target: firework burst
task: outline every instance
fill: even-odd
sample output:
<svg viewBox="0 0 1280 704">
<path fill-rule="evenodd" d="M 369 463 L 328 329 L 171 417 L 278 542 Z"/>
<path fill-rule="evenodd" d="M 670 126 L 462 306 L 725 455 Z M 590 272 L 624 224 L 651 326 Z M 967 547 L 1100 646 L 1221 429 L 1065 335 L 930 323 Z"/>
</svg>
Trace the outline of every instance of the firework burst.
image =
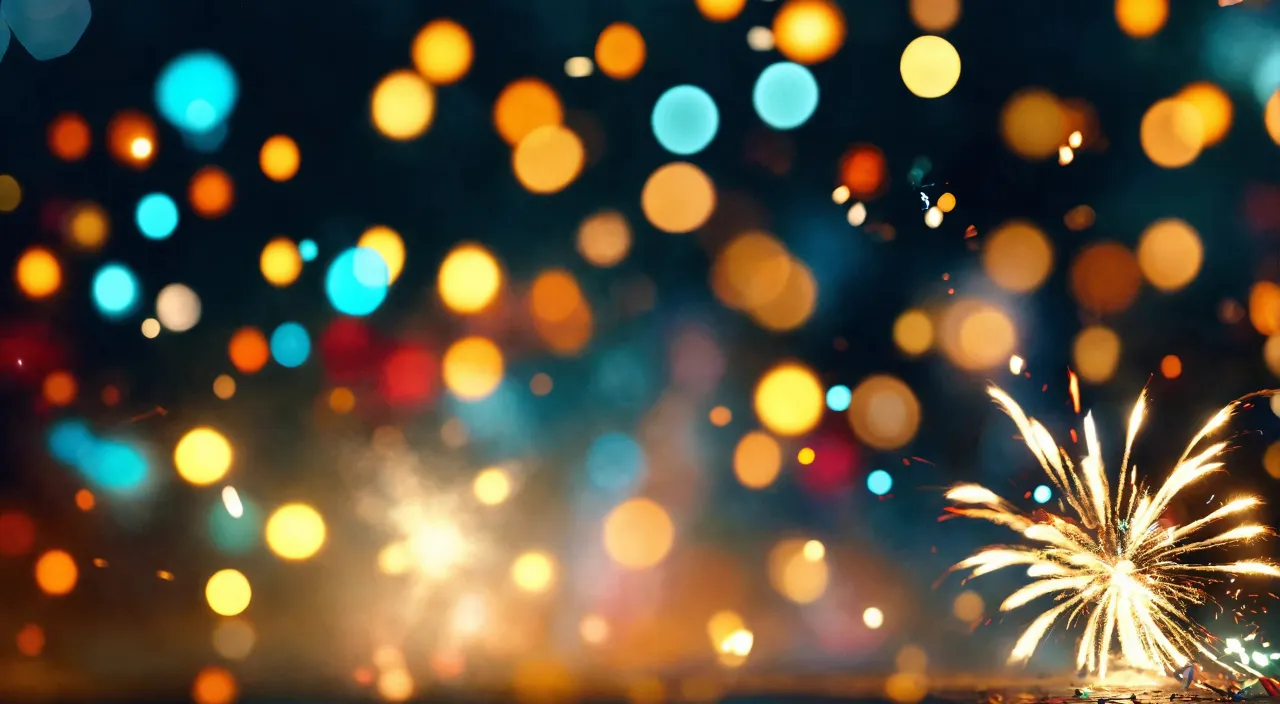
<svg viewBox="0 0 1280 704">
<path fill-rule="evenodd" d="M 1130 464 L 1130 451 L 1146 410 L 1145 390 L 1130 413 L 1125 447 L 1114 492 L 1110 488 L 1092 415 L 1084 417 L 1085 456 L 1076 465 L 1041 423 L 1030 417 L 1003 391 L 992 386 L 988 393 L 1011 418 L 1074 518 L 1049 514 L 1032 518 L 988 489 L 975 484 L 962 484 L 947 491 L 948 513 L 983 520 L 1012 529 L 1023 536 L 1025 544 L 989 546 L 952 567 L 974 577 L 1012 566 L 1025 566 L 1032 581 L 1007 597 L 999 609 L 1008 612 L 1051 595 L 1056 603 L 1036 617 L 1017 640 L 1008 662 L 1026 663 L 1055 622 L 1084 623 L 1076 667 L 1104 678 L 1113 645 L 1118 642 L 1120 654 L 1130 667 L 1162 672 L 1185 666 L 1199 655 L 1221 665 L 1186 612 L 1189 606 L 1206 602 L 1207 574 L 1280 576 L 1280 567 L 1258 559 L 1210 565 L 1187 560 L 1202 550 L 1246 543 L 1273 534 L 1269 527 L 1246 523 L 1215 533 L 1208 529 L 1261 503 L 1257 497 L 1241 496 L 1182 526 L 1161 527 L 1160 520 L 1179 492 L 1222 468 L 1225 441 L 1200 449 L 1201 445 L 1229 420 L 1239 401 L 1220 410 L 1193 438 L 1163 484 L 1149 491 Z"/>
</svg>

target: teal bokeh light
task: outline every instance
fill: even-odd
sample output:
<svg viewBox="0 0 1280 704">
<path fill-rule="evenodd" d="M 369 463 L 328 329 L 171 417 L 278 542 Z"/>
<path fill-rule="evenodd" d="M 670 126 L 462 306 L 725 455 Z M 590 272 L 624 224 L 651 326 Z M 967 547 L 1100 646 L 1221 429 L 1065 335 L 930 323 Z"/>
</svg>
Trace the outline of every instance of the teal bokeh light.
<svg viewBox="0 0 1280 704">
<path fill-rule="evenodd" d="M 780 62 L 767 67 L 757 79 L 753 92 L 753 105 L 759 117 L 769 126 L 781 130 L 789 130 L 800 126 L 810 119 L 817 109 L 819 98 L 819 86 L 811 72 L 801 65 L 789 62 Z"/>
<path fill-rule="evenodd" d="M 155 85 L 154 98 L 160 114 L 173 126 L 184 133 L 208 133 L 224 123 L 237 106 L 239 89 L 238 78 L 230 64 L 222 56 L 210 51 L 202 50 L 182 54 L 164 67 Z"/>
<path fill-rule="evenodd" d="M 138 304 L 140 288 L 137 278 L 129 268 L 122 264 L 112 263 L 103 266 L 94 277 L 92 285 L 92 294 L 95 305 L 102 314 L 109 318 L 118 318 L 130 314 Z"/>
<path fill-rule="evenodd" d="M 289 368 L 295 368 L 305 363 L 311 353 L 311 342 L 308 333 L 300 324 L 293 322 L 286 322 L 277 327 L 270 337 L 270 349 L 273 359 L 282 366 Z"/>
<path fill-rule="evenodd" d="M 239 519 L 229 514 L 221 499 L 212 503 L 207 516 L 207 529 L 211 540 L 218 549 L 231 554 L 245 554 L 259 546 L 263 528 L 263 519 L 261 511 L 256 504 L 240 494 L 242 513 Z"/>
<path fill-rule="evenodd" d="M 326 275 L 325 288 L 330 303 L 338 313 L 353 316 L 365 316 L 375 311 L 386 298 L 390 279 L 389 268 L 380 254 L 369 248 L 358 247 L 345 250 L 332 262 Z"/>
<path fill-rule="evenodd" d="M 654 107 L 651 120 L 652 130 L 659 144 L 668 151 L 683 156 L 695 154 L 706 148 L 714 138 L 719 128 L 719 114 L 714 100 L 701 88 L 690 85 L 681 85 L 669 89 L 659 98 Z"/>
</svg>

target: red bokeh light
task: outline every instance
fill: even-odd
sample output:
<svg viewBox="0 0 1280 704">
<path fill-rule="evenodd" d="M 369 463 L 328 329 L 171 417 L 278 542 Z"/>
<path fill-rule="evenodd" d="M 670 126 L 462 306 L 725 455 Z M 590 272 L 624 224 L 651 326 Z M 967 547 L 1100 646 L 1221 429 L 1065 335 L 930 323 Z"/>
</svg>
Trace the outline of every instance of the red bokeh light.
<svg viewBox="0 0 1280 704">
<path fill-rule="evenodd" d="M 345 384 L 351 383 L 370 377 L 376 372 L 379 355 L 373 334 L 364 323 L 354 318 L 339 317 L 331 322 L 320 338 L 320 351 L 326 373 L 334 383 Z"/>
<path fill-rule="evenodd" d="M 844 437 L 832 431 L 827 431 L 805 443 L 815 452 L 813 462 L 807 466 L 802 465 L 797 468 L 797 478 L 801 486 L 809 493 L 821 495 L 845 491 L 852 487 L 859 463 L 858 449 L 851 438 Z"/>
<path fill-rule="evenodd" d="M 841 158 L 839 168 L 840 182 L 849 188 L 851 195 L 860 199 L 872 199 L 881 194 L 887 181 L 887 162 L 881 150 L 872 145 L 854 145 Z"/>
<path fill-rule="evenodd" d="M 35 526 L 33 522 L 26 514 L 18 512 L 0 513 L 0 556 L 15 557 L 23 555 L 30 551 L 34 545 L 35 537 Z"/>
<path fill-rule="evenodd" d="M 392 352 L 383 363 L 379 386 L 383 399 L 392 407 L 417 407 L 429 402 L 434 397 L 437 386 L 436 381 L 439 372 L 437 360 L 431 352 L 424 347 L 413 345 L 405 345 Z"/>
</svg>

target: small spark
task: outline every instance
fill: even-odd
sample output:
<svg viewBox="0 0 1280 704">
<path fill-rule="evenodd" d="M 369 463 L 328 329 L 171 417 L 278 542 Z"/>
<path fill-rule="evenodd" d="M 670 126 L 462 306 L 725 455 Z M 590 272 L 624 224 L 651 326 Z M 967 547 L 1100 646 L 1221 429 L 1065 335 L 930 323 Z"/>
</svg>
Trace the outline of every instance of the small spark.
<svg viewBox="0 0 1280 704">
<path fill-rule="evenodd" d="M 1059 148 L 1059 164 L 1063 166 L 1068 165 L 1074 160 L 1074 153 L 1070 146 L 1065 145 Z"/>
<path fill-rule="evenodd" d="M 161 579 L 165 581 L 174 581 L 174 575 L 170 572 L 164 570 L 160 570 L 156 572 L 156 576 Z"/>
<path fill-rule="evenodd" d="M 1069 393 L 1072 400 L 1074 412 L 1080 414 L 1079 382 L 1077 377 L 1074 372 L 1069 369 Z"/>
<path fill-rule="evenodd" d="M 1069 135 L 1068 142 L 1068 146 L 1073 149 L 1078 149 L 1082 143 L 1082 133 L 1078 130 L 1073 132 Z"/>
<path fill-rule="evenodd" d="M 1019 375 L 1024 368 L 1025 362 L 1023 358 L 1017 355 L 1012 355 L 1009 361 L 1009 368 L 1012 375 Z"/>
<path fill-rule="evenodd" d="M 229 514 L 234 518 L 241 518 L 243 515 L 243 506 L 241 501 L 235 488 L 231 486 L 227 486 L 222 489 L 221 494 L 224 506 Z"/>
</svg>

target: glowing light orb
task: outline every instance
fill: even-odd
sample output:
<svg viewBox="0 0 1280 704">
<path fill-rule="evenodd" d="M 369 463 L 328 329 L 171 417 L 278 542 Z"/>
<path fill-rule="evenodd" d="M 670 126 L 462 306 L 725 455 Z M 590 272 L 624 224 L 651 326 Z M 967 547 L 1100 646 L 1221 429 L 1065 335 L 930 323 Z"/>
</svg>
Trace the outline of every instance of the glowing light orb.
<svg viewBox="0 0 1280 704">
<path fill-rule="evenodd" d="M 753 91 L 753 105 L 760 118 L 771 127 L 781 130 L 795 129 L 805 123 L 816 111 L 819 101 L 819 85 L 808 69 L 798 64 L 789 62 L 778 62 L 764 69 L 756 81 Z"/>
<path fill-rule="evenodd" d="M 318 245 L 313 240 L 305 239 L 298 243 L 299 254 L 304 262 L 309 262 L 314 260 L 318 255 Z"/>
<path fill-rule="evenodd" d="M 326 540 L 326 526 L 319 512 L 310 506 L 299 503 L 291 503 L 280 507 L 268 519 L 265 529 L 265 539 L 272 552 L 284 559 L 292 561 L 305 560 L 315 555 L 323 546 Z"/>
<path fill-rule="evenodd" d="M 155 87 L 154 96 L 157 107 L 162 117 L 180 131 L 201 134 L 210 132 L 226 121 L 236 107 L 239 91 L 238 78 L 229 63 L 218 54 L 203 50 L 183 54 L 167 64 L 161 73 Z"/>
<path fill-rule="evenodd" d="M 233 450 L 227 438 L 216 430 L 208 427 L 198 427 L 187 432 L 175 446 L 173 460 L 178 473 L 183 479 L 196 486 L 204 486 L 217 482 L 227 474 L 233 461 Z"/>
<path fill-rule="evenodd" d="M 833 411 L 842 412 L 849 408 L 852 398 L 852 392 L 849 387 L 842 385 L 836 385 L 829 388 L 826 395 L 826 403 L 828 408 Z"/>
<path fill-rule="evenodd" d="M 385 299 L 390 281 L 390 270 L 387 263 L 377 251 L 364 247 L 358 247 L 344 251 L 332 262 L 326 275 L 325 288 L 330 303 L 338 312 L 352 316 L 365 316 L 376 310 Z"/>
<path fill-rule="evenodd" d="M 883 496 L 887 494 L 891 491 L 893 484 L 892 476 L 888 472 L 884 470 L 877 469 L 868 474 L 867 481 L 867 486 L 869 491 L 878 496 Z"/>
<path fill-rule="evenodd" d="M 282 366 L 289 368 L 295 368 L 301 365 L 308 359 L 311 349 L 311 342 L 308 333 L 299 323 L 287 322 L 278 326 L 272 334 L 270 340 L 270 350 L 272 358 Z"/>
<path fill-rule="evenodd" d="M 488 307 L 497 296 L 502 280 L 502 274 L 497 261 L 487 250 L 475 244 L 464 244 L 456 248 L 446 256 L 439 269 L 437 287 L 441 299 L 450 310 L 464 314 L 478 313 Z"/>
<path fill-rule="evenodd" d="M 961 74 L 961 62 L 959 54 L 951 43 L 940 37 L 928 35 L 919 37 L 908 44 L 900 58 L 900 72 L 903 82 L 911 93 L 922 98 L 937 98 L 945 95 L 951 91 L 957 83 Z"/>
<path fill-rule="evenodd" d="M 206 584 L 205 593 L 207 603 L 216 614 L 226 617 L 236 616 L 243 612 L 248 607 L 251 600 L 252 591 L 248 579 L 239 571 L 232 569 L 225 569 L 217 572 L 209 578 Z"/>
<path fill-rule="evenodd" d="M 815 427 L 820 420 L 823 410 L 825 393 L 815 374 L 808 368 L 797 364 L 787 363 L 778 366 L 767 372 L 757 385 L 754 399 L 757 416 L 768 429 L 780 435 L 789 436 L 801 435 Z"/>
<path fill-rule="evenodd" d="M 112 263 L 102 266 L 94 277 L 92 284 L 92 294 L 95 305 L 101 314 L 108 318 L 121 318 L 131 313 L 137 306 L 140 296 L 140 286 L 136 277 L 130 269 L 123 264 Z"/>
<path fill-rule="evenodd" d="M 1039 485 L 1034 490 L 1032 494 L 1033 500 L 1040 504 L 1048 503 L 1052 497 L 1052 489 L 1046 485 Z"/>
<path fill-rule="evenodd" d="M 667 90 L 656 102 L 652 113 L 651 124 L 654 135 L 661 146 L 668 151 L 678 155 L 691 155 L 700 152 L 708 146 L 717 133 L 720 119 L 714 100 L 701 88 L 690 85 L 680 85 Z"/>
<path fill-rule="evenodd" d="M 143 197 L 137 205 L 135 213 L 135 222 L 140 232 L 148 239 L 157 240 L 165 239 L 172 235 L 179 223 L 179 212 L 176 204 L 172 198 L 162 193 L 153 193 Z"/>
</svg>

